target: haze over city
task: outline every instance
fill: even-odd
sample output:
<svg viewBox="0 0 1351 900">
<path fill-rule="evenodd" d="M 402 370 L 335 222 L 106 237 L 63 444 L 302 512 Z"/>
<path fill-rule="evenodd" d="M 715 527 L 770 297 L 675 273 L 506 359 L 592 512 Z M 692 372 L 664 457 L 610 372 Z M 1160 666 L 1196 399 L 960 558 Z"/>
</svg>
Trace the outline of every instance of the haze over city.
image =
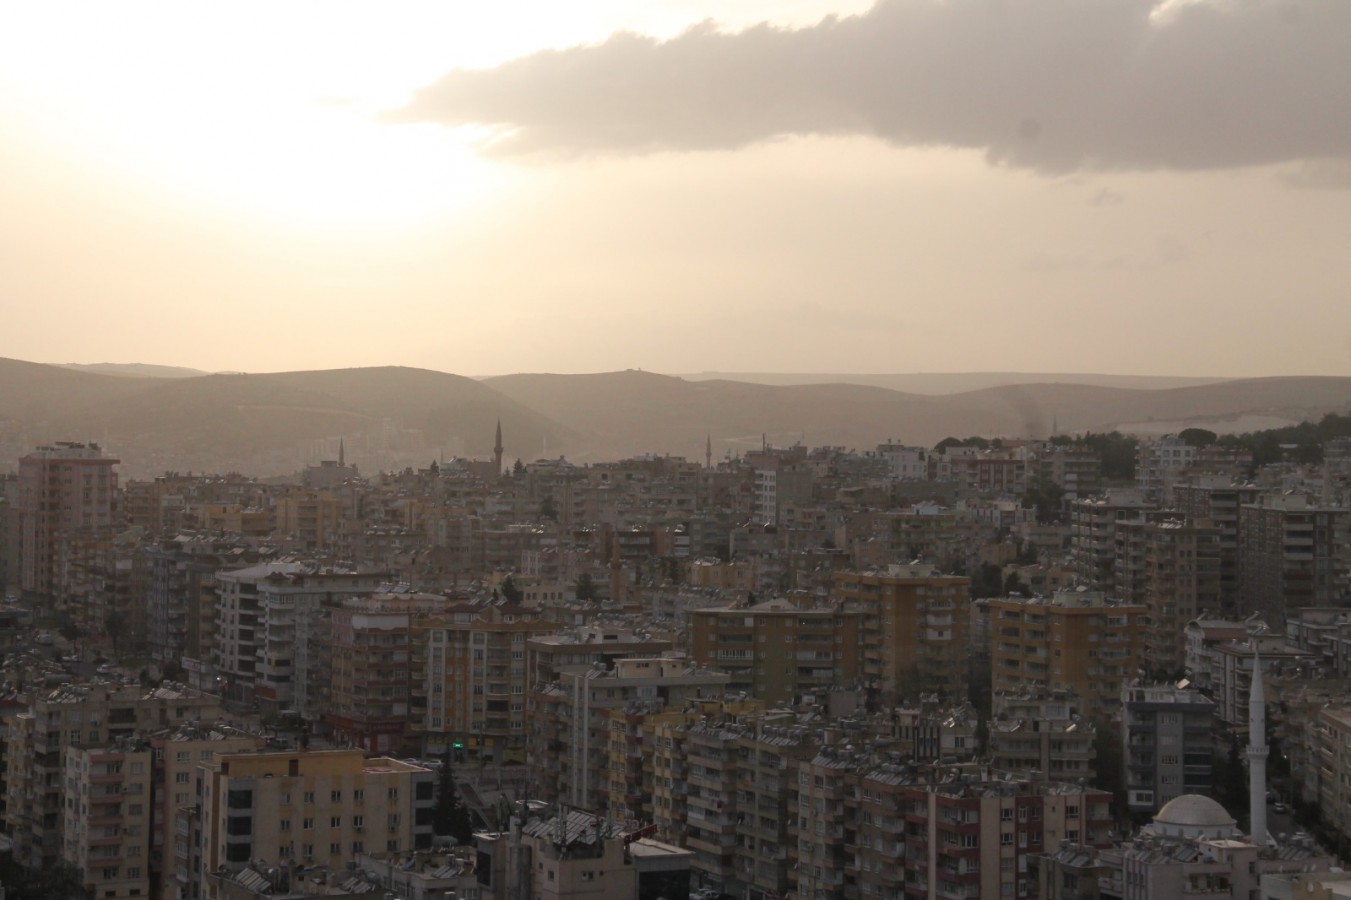
<svg viewBox="0 0 1351 900">
<path fill-rule="evenodd" d="M 119 361 L 258 372 L 396 364 L 474 376 L 531 371 L 787 372 L 1052 371 L 1223 377 L 1346 373 L 1350 348 L 1351 128 L 1347 116 L 1351 6 L 1343 2 L 975 2 L 800 0 L 769 2 L 597 2 L 562 4 L 234 4 L 209 11 L 178 5 L 14 4 L 0 14 L 0 208 L 0 294 L 5 298 L 0 357 L 53 363 Z"/>
</svg>

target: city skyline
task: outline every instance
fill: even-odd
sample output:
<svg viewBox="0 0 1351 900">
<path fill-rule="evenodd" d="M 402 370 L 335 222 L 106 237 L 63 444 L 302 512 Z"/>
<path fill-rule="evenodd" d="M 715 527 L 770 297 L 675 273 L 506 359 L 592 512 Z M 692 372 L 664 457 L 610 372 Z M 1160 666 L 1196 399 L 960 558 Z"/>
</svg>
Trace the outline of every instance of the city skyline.
<svg viewBox="0 0 1351 900">
<path fill-rule="evenodd" d="M 1348 374 L 1351 315 L 1342 287 L 1351 279 L 1351 131 L 1345 122 L 1351 9 L 1332 1 L 1233 4 L 1214 0 L 1010 3 L 837 0 L 720 4 L 705 0 L 596 1 L 562 7 L 524 2 L 463 10 L 413 2 L 375 11 L 301 4 L 282 11 L 246 4 L 211 13 L 152 3 L 131 10 L 59 3 L 6 10 L 0 35 L 0 128 L 8 176 L 0 187 L 0 287 L 8 300 L 0 356 L 51 363 L 117 361 L 257 372 L 397 364 L 481 376 L 533 371 L 917 372 L 1050 371 L 1233 377 Z"/>
</svg>

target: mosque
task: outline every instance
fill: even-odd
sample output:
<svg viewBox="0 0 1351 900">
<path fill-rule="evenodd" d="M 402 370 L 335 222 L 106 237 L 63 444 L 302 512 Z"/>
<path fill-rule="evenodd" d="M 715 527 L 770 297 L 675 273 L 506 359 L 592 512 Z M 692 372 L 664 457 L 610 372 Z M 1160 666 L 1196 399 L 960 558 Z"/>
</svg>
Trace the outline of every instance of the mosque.
<svg viewBox="0 0 1351 900">
<path fill-rule="evenodd" d="M 1293 896 L 1288 887 L 1294 880 L 1305 881 L 1343 878 L 1328 857 L 1305 836 L 1272 835 L 1267 831 L 1267 811 L 1265 699 L 1260 667 L 1256 659 L 1249 703 L 1249 835 L 1242 834 L 1233 816 L 1211 797 L 1188 793 L 1168 801 L 1131 841 L 1104 850 L 1064 843 L 1060 849 L 1034 861 L 1037 896 L 1055 900 L 1194 900 L 1198 898 L 1229 898 L 1233 900 Z M 1264 890 L 1264 885 L 1277 884 L 1276 894 Z"/>
</svg>

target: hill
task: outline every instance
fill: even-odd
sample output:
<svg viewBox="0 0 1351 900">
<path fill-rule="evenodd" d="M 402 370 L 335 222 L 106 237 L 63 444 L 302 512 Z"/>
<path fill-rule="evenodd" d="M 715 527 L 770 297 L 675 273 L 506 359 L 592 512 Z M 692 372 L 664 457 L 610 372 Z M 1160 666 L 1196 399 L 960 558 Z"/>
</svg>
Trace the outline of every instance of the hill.
<svg viewBox="0 0 1351 900">
<path fill-rule="evenodd" d="M 129 378 L 0 358 L 0 465 L 10 464 L 41 442 L 95 439 L 124 460 L 123 477 L 143 477 L 171 470 L 286 474 L 335 455 L 339 436 L 346 441 L 347 456 L 365 472 L 423 465 L 440 456 L 488 457 L 497 419 L 502 419 L 507 461 L 561 455 L 582 463 L 643 453 L 669 453 L 701 460 L 709 435 L 718 459 L 769 443 L 843 446 L 866 449 L 886 440 L 930 447 L 947 436 L 1036 437 L 1087 431 L 1165 432 L 1196 426 L 1219 432 L 1248 431 L 1351 411 L 1351 378 L 1266 378 L 1151 389 L 1060 383 L 1003 385 L 943 395 L 907 393 L 876 386 L 840 383 L 769 385 L 727 380 L 691 380 L 640 371 L 572 375 L 522 374 L 477 380 L 423 369 L 384 367 L 262 374 L 222 374 L 183 378 Z"/>
<path fill-rule="evenodd" d="M 171 366 L 135 363 L 128 364 L 116 363 L 106 363 L 88 364 L 68 363 L 61 367 L 83 372 L 130 377 L 153 378 L 178 378 L 203 376 L 210 373 L 200 370 Z"/>
<path fill-rule="evenodd" d="M 441 456 L 489 457 L 498 418 L 515 447 L 562 444 L 574 438 L 568 430 L 472 379 L 426 370 L 397 367 L 244 375 L 217 375 L 176 379 L 140 379 L 75 372 L 58 367 L 0 361 L 0 448 L 11 461 L 40 443 L 64 439 L 101 441 L 107 451 L 124 459 L 123 477 L 141 477 L 166 471 L 239 471 L 260 475 L 285 474 L 335 454 L 338 437 L 345 439 L 348 458 L 366 472 L 427 463 Z"/>
<path fill-rule="evenodd" d="M 515 375 L 484 379 L 489 385 L 527 407 L 546 412 L 590 439 L 587 446 L 572 449 L 582 459 L 646 452 L 668 452 L 700 459 L 708 435 L 718 457 L 760 445 L 762 438 L 777 446 L 798 442 L 869 448 L 887 439 L 929 447 L 948 436 L 1047 437 L 1053 432 L 1110 431 L 1134 423 L 1147 423 L 1152 431 L 1176 431 L 1196 424 L 1223 431 L 1226 424 L 1257 416 L 1265 423 L 1297 422 L 1351 406 L 1351 378 L 1268 378 L 1149 390 L 1070 384 L 1027 384 L 1002 386 L 942 396 L 912 394 L 863 385 L 843 384 L 766 385 L 714 380 L 692 381 L 644 372 L 630 371 L 590 375 Z"/>
<path fill-rule="evenodd" d="M 1230 379 L 1214 377 L 1144 376 L 1080 373 L 1027 373 L 1005 372 L 864 374 L 737 373 L 703 372 L 678 376 L 691 381 L 728 380 L 778 386 L 832 383 L 864 385 L 917 394 L 953 394 L 1009 385 L 1032 384 L 1074 384 L 1149 390 L 1216 383 Z"/>
</svg>

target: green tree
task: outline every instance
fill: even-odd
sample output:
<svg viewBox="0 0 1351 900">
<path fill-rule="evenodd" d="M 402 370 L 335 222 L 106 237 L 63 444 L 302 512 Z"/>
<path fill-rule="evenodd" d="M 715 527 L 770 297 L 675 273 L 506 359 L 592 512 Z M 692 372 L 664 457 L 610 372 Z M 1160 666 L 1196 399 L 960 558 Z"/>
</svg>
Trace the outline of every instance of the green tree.
<svg viewBox="0 0 1351 900">
<path fill-rule="evenodd" d="M 468 846 L 473 844 L 473 826 L 469 811 L 461 799 L 455 782 L 451 749 L 447 748 L 442 760 L 442 765 L 439 775 L 436 802 L 433 812 L 433 831 L 436 835 L 453 837 L 460 846 Z"/>
<path fill-rule="evenodd" d="M 972 579 L 970 590 L 972 599 L 978 599 L 1002 596 L 1003 582 L 1002 570 L 999 566 L 989 563 L 982 563 Z"/>
<path fill-rule="evenodd" d="M 516 586 L 511 575 L 508 575 L 501 583 L 500 588 L 501 594 L 508 601 L 512 603 L 520 603 L 524 598 L 524 594 L 522 590 Z"/>
<path fill-rule="evenodd" d="M 126 615 L 119 610 L 112 610 L 104 616 L 104 629 L 112 642 L 114 655 L 120 653 L 122 639 L 126 634 L 128 624 Z"/>
<path fill-rule="evenodd" d="M 85 900 L 86 895 L 79 870 L 64 861 L 50 867 L 34 868 L 23 867 L 9 855 L 0 857 L 0 886 L 4 887 L 6 900 Z"/>
<path fill-rule="evenodd" d="M 1217 442 L 1218 436 L 1215 432 L 1201 428 L 1187 428 L 1178 433 L 1178 437 L 1188 445 L 1197 448 L 1207 447 Z"/>
<path fill-rule="evenodd" d="M 599 595 L 598 589 L 589 573 L 582 573 L 577 579 L 574 585 L 575 595 L 578 600 L 587 601 L 591 601 L 597 599 Z"/>
<path fill-rule="evenodd" d="M 518 458 L 513 465 L 512 472 L 514 478 L 519 478 L 526 474 L 526 468 L 522 460 Z"/>
<path fill-rule="evenodd" d="M 1096 777 L 1095 785 L 1100 789 L 1111 793 L 1114 818 L 1119 822 L 1124 821 L 1127 814 L 1125 790 L 1125 763 L 1120 731 L 1108 720 L 1095 718 L 1089 721 L 1094 730 L 1094 741 Z"/>
<path fill-rule="evenodd" d="M 1003 592 L 1006 596 L 1014 594 L 1026 594 L 1030 593 L 1029 588 L 1024 584 L 1016 571 L 1010 573 L 1004 581 L 1003 588 Z"/>
<path fill-rule="evenodd" d="M 553 521 L 557 521 L 558 517 L 558 512 L 552 495 L 548 495 L 543 498 L 540 508 L 540 518 Z"/>
</svg>

